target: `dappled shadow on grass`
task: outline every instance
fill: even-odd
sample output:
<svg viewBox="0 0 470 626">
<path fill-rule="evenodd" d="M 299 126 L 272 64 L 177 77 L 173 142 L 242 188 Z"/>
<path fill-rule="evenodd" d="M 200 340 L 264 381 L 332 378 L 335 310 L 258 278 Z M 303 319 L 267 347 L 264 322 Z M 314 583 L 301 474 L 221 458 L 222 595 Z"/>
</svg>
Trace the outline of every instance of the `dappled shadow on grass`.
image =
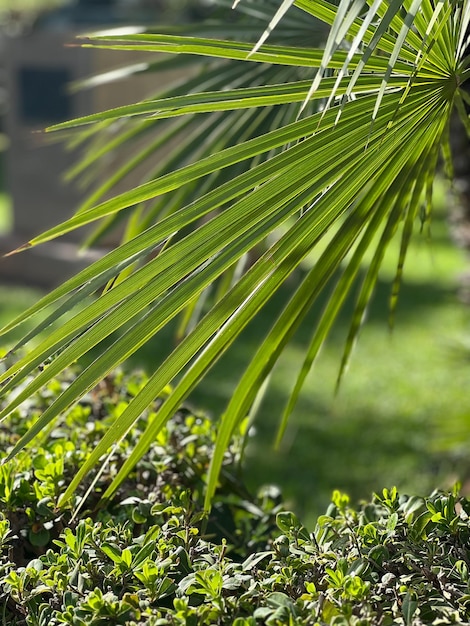
<svg viewBox="0 0 470 626">
<path fill-rule="evenodd" d="M 309 524 L 313 524 L 316 516 L 325 510 L 334 489 L 348 493 L 354 501 L 370 498 L 371 493 L 396 485 L 403 493 L 425 493 L 437 487 L 450 486 L 458 479 L 464 482 L 470 477 L 470 462 L 454 453 L 452 449 L 442 450 L 435 446 L 439 436 L 434 419 L 424 414 L 418 407 L 415 413 L 399 416 L 392 411 L 388 413 L 384 407 L 370 402 L 351 403 L 350 409 L 334 402 L 321 404 L 304 397 L 300 400 L 297 416 L 293 415 L 280 449 L 276 451 L 272 446 L 276 425 L 276 419 L 258 419 L 246 458 L 246 474 L 249 484 L 255 489 L 264 483 L 283 485 L 285 495 L 293 509 Z M 266 402 L 265 415 L 271 410 L 276 414 L 278 406 L 285 400 L 273 390 Z M 470 434 L 470 426 L 467 422 L 466 440 Z"/>
</svg>

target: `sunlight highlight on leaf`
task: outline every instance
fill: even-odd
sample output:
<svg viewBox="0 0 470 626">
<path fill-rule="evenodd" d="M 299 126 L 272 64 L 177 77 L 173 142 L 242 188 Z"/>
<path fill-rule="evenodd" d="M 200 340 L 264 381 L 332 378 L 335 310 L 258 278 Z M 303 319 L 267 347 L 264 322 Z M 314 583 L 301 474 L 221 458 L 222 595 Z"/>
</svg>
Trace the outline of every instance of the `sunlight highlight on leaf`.
<svg viewBox="0 0 470 626">
<path fill-rule="evenodd" d="M 287 12 L 294 2 L 294 0 L 283 0 L 281 5 L 270 22 L 268 26 L 253 48 L 252 53 L 257 52 L 268 38 L 271 33 L 281 20 Z"/>
</svg>

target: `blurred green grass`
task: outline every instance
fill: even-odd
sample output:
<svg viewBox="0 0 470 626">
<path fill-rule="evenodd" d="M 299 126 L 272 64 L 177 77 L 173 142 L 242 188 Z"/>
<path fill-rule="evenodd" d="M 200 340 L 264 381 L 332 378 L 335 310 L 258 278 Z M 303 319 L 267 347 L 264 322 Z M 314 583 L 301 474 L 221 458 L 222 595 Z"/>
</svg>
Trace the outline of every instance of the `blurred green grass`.
<svg viewBox="0 0 470 626">
<path fill-rule="evenodd" d="M 14 11 L 17 13 L 31 11 L 33 12 L 42 10 L 51 9 L 66 4 L 68 0 L 0 0 L 0 13 L 6 11 Z"/>
<path fill-rule="evenodd" d="M 11 230 L 13 221 L 10 198 L 7 193 L 0 193 L 0 236 L 5 235 Z"/>
<path fill-rule="evenodd" d="M 462 345 L 468 337 L 469 309 L 459 302 L 456 295 L 458 275 L 465 267 L 465 256 L 450 241 L 445 219 L 447 199 L 441 185 L 430 236 L 415 234 L 407 260 L 394 333 L 387 332 L 388 299 L 396 263 L 398 243 L 387 254 L 374 302 L 338 395 L 334 394 L 336 378 L 352 309 L 352 301 L 348 304 L 308 379 L 279 451 L 272 446 L 279 420 L 322 304 L 315 308 L 286 351 L 272 378 L 270 387 L 259 410 L 247 450 L 246 475 L 253 490 L 265 483 L 281 485 L 290 505 L 309 525 L 325 507 L 333 489 L 345 490 L 356 500 L 369 497 L 372 491 L 394 485 L 407 492 L 416 493 L 470 479 L 468 445 L 470 432 L 469 367 Z M 246 364 L 253 355 L 261 335 L 267 331 L 294 284 L 277 293 L 258 321 L 253 322 L 190 399 L 196 407 L 209 410 L 215 417 L 222 412 Z M 173 346 L 172 329 L 167 329 L 129 360 L 128 366 L 153 370 Z M 38 298 L 37 290 L 0 288 L 0 322 L 5 322 Z"/>
</svg>

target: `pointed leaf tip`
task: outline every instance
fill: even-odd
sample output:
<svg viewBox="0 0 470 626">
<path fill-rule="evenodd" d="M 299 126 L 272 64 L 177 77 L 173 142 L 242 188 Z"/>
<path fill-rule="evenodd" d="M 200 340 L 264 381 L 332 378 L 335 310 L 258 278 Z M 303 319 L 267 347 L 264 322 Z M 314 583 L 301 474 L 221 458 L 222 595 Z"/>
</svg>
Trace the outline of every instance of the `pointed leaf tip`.
<svg viewBox="0 0 470 626">
<path fill-rule="evenodd" d="M 2 255 L 3 257 L 4 258 L 12 256 L 15 254 L 22 252 L 32 247 L 33 247 L 31 243 L 29 242 L 28 242 L 13 250 Z"/>
</svg>

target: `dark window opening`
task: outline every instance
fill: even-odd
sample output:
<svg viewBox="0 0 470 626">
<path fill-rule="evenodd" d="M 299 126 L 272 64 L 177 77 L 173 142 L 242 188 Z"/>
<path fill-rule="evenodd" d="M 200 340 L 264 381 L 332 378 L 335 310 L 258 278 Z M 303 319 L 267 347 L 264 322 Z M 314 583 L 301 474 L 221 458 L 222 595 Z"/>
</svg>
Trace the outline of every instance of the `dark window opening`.
<svg viewBox="0 0 470 626">
<path fill-rule="evenodd" d="M 72 111 L 70 97 L 67 91 L 67 85 L 70 81 L 68 69 L 58 68 L 53 68 L 24 67 L 19 70 L 20 104 L 21 117 L 25 123 L 54 123 L 66 120 L 72 117 Z"/>
</svg>

